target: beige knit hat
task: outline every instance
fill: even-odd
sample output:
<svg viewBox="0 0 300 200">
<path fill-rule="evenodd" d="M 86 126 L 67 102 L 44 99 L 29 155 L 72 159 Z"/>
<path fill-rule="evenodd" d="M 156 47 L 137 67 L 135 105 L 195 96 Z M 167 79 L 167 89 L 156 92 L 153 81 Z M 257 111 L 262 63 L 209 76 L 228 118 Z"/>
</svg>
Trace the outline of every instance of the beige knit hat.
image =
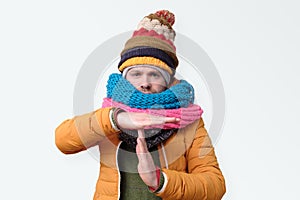
<svg viewBox="0 0 300 200">
<path fill-rule="evenodd" d="M 123 50 L 121 53 L 121 59 L 118 66 L 119 71 L 122 72 L 126 68 L 131 66 L 140 65 L 152 65 L 160 68 L 164 70 L 171 75 L 171 76 L 175 74 L 175 71 L 178 65 L 178 60 L 176 54 L 176 49 L 174 45 L 174 41 L 176 34 L 172 27 L 175 21 L 175 17 L 174 14 L 167 10 L 160 10 L 153 14 L 150 14 L 142 19 L 138 25 L 137 30 L 133 34 L 131 38 L 126 42 Z"/>
</svg>

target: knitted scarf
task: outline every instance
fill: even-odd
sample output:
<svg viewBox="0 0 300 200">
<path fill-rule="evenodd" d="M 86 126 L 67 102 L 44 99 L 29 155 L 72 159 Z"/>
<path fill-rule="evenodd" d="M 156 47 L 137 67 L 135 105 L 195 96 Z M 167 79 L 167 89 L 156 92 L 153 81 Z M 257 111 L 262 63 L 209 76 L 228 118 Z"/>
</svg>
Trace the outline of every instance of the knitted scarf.
<svg viewBox="0 0 300 200">
<path fill-rule="evenodd" d="M 194 104 L 194 89 L 188 82 L 184 80 L 160 93 L 145 94 L 136 89 L 130 82 L 123 78 L 121 74 L 114 74 L 116 73 L 110 75 L 107 83 L 107 97 L 103 99 L 102 107 L 117 107 L 129 112 L 136 112 L 147 113 L 153 115 L 180 118 L 180 122 L 174 123 L 168 123 L 160 125 L 145 127 L 145 135 L 147 144 L 149 151 L 153 147 L 169 138 L 173 134 L 177 132 L 178 128 L 182 128 L 192 123 L 201 117 L 203 111 L 199 106 Z M 125 130 L 123 128 L 119 136 L 119 140 L 126 142 L 134 150 L 136 146 L 137 132 L 136 130 Z"/>
</svg>

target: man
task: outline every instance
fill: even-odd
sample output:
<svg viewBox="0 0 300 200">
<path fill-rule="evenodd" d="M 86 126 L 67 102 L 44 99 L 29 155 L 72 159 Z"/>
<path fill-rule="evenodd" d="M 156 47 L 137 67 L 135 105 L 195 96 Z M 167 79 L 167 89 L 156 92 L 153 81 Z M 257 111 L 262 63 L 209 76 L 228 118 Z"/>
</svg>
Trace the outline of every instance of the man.
<svg viewBox="0 0 300 200">
<path fill-rule="evenodd" d="M 107 96 L 103 102 L 103 107 L 91 113 L 86 114 L 64 121 L 56 130 L 56 145 L 64 153 L 68 154 L 80 152 L 98 144 L 100 155 L 100 172 L 94 199 L 131 199 L 221 199 L 225 191 L 225 185 L 224 178 L 219 168 L 210 139 L 204 127 L 204 123 L 201 117 L 202 110 L 199 106 L 194 104 L 194 93 L 193 88 L 187 81 L 178 80 L 174 77 L 178 63 L 174 44 L 175 32 L 172 28 L 175 19 L 173 14 L 166 10 L 162 10 L 144 17 L 132 37 L 126 42 L 118 68 L 121 74 L 111 74 L 107 84 Z"/>
</svg>

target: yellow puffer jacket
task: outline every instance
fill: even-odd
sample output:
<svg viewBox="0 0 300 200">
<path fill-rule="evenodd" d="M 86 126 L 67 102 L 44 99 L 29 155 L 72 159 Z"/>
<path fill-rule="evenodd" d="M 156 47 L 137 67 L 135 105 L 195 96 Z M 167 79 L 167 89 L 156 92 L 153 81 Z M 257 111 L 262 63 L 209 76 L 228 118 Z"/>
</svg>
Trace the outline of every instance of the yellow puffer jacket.
<svg viewBox="0 0 300 200">
<path fill-rule="evenodd" d="M 179 131 L 158 147 L 162 169 L 165 176 L 165 183 L 163 188 L 160 192 L 155 194 L 165 200 L 171 199 L 188 200 L 221 199 L 225 191 L 225 183 L 224 178 L 219 168 L 212 144 L 206 130 L 205 130 L 202 118 Z M 76 117 L 65 121 L 56 129 L 55 140 L 57 146 L 64 154 L 71 154 L 79 152 L 98 144 L 100 152 L 100 171 L 93 200 L 115 200 L 119 199 L 120 194 L 120 175 L 116 161 L 118 150 L 120 143 L 117 136 L 118 133 L 112 127 L 109 118 L 109 112 L 111 108 L 102 108 L 90 113 Z"/>
</svg>

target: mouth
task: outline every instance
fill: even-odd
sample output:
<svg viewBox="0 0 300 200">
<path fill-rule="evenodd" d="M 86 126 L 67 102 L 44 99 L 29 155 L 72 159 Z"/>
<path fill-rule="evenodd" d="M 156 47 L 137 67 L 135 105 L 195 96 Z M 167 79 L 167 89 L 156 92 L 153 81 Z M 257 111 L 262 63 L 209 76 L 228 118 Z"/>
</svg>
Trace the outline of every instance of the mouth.
<svg viewBox="0 0 300 200">
<path fill-rule="evenodd" d="M 154 91 L 146 90 L 141 90 L 139 91 L 145 94 L 149 94 L 156 93 Z"/>
<path fill-rule="evenodd" d="M 140 91 L 145 94 L 150 94 L 154 92 L 146 91 Z"/>
</svg>

